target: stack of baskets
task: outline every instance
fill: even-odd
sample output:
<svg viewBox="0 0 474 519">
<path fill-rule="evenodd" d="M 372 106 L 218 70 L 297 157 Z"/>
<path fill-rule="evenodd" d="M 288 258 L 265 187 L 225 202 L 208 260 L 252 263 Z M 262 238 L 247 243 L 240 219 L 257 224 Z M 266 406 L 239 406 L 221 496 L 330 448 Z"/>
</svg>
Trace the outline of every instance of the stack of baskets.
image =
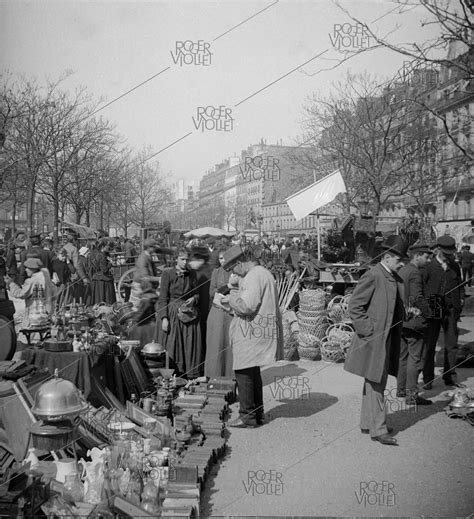
<svg viewBox="0 0 474 519">
<path fill-rule="evenodd" d="M 298 345 L 298 351 L 301 359 L 315 360 L 320 355 L 320 346 L 321 340 L 325 337 L 328 324 L 325 309 L 325 292 L 319 288 L 315 290 L 303 290 L 300 294 L 300 300 L 299 311 L 297 315 L 299 328 Z"/>
</svg>

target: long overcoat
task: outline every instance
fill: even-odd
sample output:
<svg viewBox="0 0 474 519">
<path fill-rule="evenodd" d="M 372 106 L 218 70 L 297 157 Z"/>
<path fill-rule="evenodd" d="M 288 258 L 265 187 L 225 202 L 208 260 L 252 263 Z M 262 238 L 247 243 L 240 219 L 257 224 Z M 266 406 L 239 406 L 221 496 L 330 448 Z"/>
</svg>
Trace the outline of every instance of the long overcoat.
<svg viewBox="0 0 474 519">
<path fill-rule="evenodd" d="M 400 350 L 401 333 L 404 314 L 404 289 L 402 279 L 396 274 L 391 274 L 379 263 L 361 277 L 351 297 L 349 304 L 349 313 L 356 332 L 353 338 L 344 367 L 346 371 L 363 377 L 374 382 L 380 382 L 386 368 L 389 375 L 397 376 Z M 389 357 L 386 367 L 386 357 L 388 351 Z M 386 344 L 389 338 L 390 344 Z"/>
<path fill-rule="evenodd" d="M 278 303 L 278 292 L 275 280 L 271 273 L 262 266 L 254 266 L 240 282 L 239 290 L 229 294 L 229 304 L 235 314 L 230 326 L 230 341 L 233 353 L 233 370 L 239 370 L 259 366 L 265 366 L 283 358 L 283 335 L 281 314 Z"/>
</svg>

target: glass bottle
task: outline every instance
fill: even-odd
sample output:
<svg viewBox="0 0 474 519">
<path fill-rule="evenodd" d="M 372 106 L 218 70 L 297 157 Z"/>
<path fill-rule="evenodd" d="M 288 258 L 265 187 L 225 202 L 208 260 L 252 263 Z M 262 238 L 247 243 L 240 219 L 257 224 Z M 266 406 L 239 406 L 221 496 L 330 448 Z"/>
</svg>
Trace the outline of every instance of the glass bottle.
<svg viewBox="0 0 474 519">
<path fill-rule="evenodd" d="M 63 491 L 63 497 L 67 500 L 71 501 L 74 503 L 82 502 L 84 499 L 84 487 L 79 477 L 79 473 L 73 473 L 65 476 L 65 481 Z"/>
</svg>

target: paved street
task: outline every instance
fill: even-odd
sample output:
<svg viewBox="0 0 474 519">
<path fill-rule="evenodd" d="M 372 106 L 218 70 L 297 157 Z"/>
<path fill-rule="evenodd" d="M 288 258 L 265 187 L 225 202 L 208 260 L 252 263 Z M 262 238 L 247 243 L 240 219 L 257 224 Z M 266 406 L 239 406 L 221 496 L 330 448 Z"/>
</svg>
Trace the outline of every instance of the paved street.
<svg viewBox="0 0 474 519">
<path fill-rule="evenodd" d="M 444 408 L 450 399 L 441 378 L 437 380 L 432 391 L 423 394 L 436 402 L 432 406 L 420 407 L 414 412 L 409 412 L 395 395 L 395 379 L 390 376 L 387 389 L 390 409 L 389 421 L 399 442 L 399 447 L 384 446 L 371 441 L 369 437 L 360 433 L 359 420 L 362 380 L 344 371 L 342 364 L 327 364 L 323 361 L 278 362 L 263 372 L 267 425 L 255 430 L 232 430 L 229 440 L 229 453 L 215 469 L 204 494 L 202 514 L 216 516 L 269 515 L 368 516 L 466 516 L 474 512 L 474 466 L 473 427 L 463 420 L 447 418 Z M 467 301 L 460 327 L 460 359 L 469 353 L 474 355 L 474 296 Z M 472 359 L 458 370 L 459 380 L 474 388 L 474 363 Z M 293 376 L 294 393 L 279 394 L 275 377 Z M 297 392 L 307 384 L 310 389 L 309 399 L 304 392 Z M 233 418 L 237 416 L 238 403 L 233 408 Z"/>
</svg>

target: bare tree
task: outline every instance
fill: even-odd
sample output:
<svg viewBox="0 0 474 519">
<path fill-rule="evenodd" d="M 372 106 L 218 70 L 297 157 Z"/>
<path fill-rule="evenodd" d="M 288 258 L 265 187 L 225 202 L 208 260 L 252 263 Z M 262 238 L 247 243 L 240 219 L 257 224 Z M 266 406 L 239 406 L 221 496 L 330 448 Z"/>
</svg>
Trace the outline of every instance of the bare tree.
<svg viewBox="0 0 474 519">
<path fill-rule="evenodd" d="M 457 128 L 452 125 L 449 115 L 450 110 L 446 110 L 446 97 L 453 98 L 458 102 L 471 100 L 474 92 L 472 87 L 474 64 L 474 27 L 473 23 L 474 7 L 472 0 L 397 0 L 401 12 L 421 7 L 425 15 L 421 25 L 434 27 L 438 30 L 436 36 L 421 43 L 394 43 L 392 35 L 396 34 L 397 25 L 384 36 L 379 35 L 373 28 L 339 5 L 353 20 L 362 25 L 375 44 L 362 51 L 369 52 L 377 48 L 385 47 L 408 58 L 402 69 L 388 83 L 391 88 L 396 85 L 416 85 L 417 88 L 405 89 L 406 99 L 418 104 L 438 121 L 440 129 L 444 132 L 453 145 L 470 161 L 474 160 L 474 151 L 469 143 L 459 142 Z M 467 110 L 463 115 L 463 124 L 469 126 L 472 115 Z M 439 93 L 426 94 L 433 86 Z M 349 55 L 357 53 L 348 51 Z"/>
<path fill-rule="evenodd" d="M 164 204 L 170 201 L 170 194 L 168 189 L 160 175 L 159 167 L 158 163 L 148 163 L 146 156 L 151 154 L 144 150 L 137 156 L 135 161 L 131 164 L 129 172 L 130 178 L 130 217 L 132 222 L 143 228 L 151 221 L 156 221 L 163 216 Z"/>
<path fill-rule="evenodd" d="M 389 200 L 405 195 L 412 181 L 406 174 L 409 155 L 397 154 L 406 129 L 412 120 L 419 116 L 404 100 L 396 97 L 393 92 L 379 89 L 377 81 L 366 74 L 355 75 L 348 72 L 345 82 L 335 85 L 335 93 L 328 98 L 313 97 L 306 109 L 308 116 L 308 131 L 320 135 L 314 155 L 333 165 L 337 164 L 344 178 L 348 193 L 346 197 L 346 207 L 350 207 L 359 199 L 367 199 L 372 201 L 371 211 L 375 217 Z"/>
</svg>

